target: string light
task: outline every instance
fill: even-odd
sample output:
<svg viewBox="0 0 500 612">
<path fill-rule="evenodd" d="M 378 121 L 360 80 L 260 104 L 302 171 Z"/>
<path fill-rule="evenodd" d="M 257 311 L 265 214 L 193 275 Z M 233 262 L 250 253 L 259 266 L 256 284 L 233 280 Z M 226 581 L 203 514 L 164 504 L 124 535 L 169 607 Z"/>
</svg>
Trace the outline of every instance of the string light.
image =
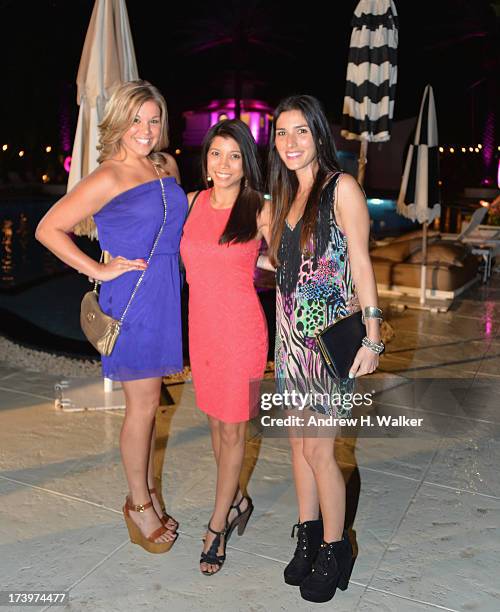
<svg viewBox="0 0 500 612">
<path fill-rule="evenodd" d="M 482 149 L 482 144 L 480 143 L 476 146 L 480 149 Z"/>
<path fill-rule="evenodd" d="M 48 154 L 49 153 L 52 151 L 52 147 L 49 145 L 50 146 L 46 146 L 45 150 Z"/>
<path fill-rule="evenodd" d="M 179 155 L 181 153 L 181 149 L 176 149 L 175 152 L 176 155 Z"/>
<path fill-rule="evenodd" d="M 472 146 L 470 146 L 469 149 L 470 152 L 473 152 L 474 150 Z"/>
<path fill-rule="evenodd" d="M 23 157 L 25 153 L 25 151 L 24 150 L 20 150 L 18 154 L 20 156 L 18 157 Z"/>
<path fill-rule="evenodd" d="M 47 174 L 43 174 L 42 176 L 42 180 L 44 184 L 45 183 L 49 182 L 50 178 Z"/>
<path fill-rule="evenodd" d="M 452 147 L 450 147 L 449 151 L 450 153 L 454 153 L 455 151 L 456 150 Z"/>
<path fill-rule="evenodd" d="M 464 147 L 462 147 L 461 150 L 464 154 L 466 152 L 466 148 Z"/>
<path fill-rule="evenodd" d="M 5 151 L 8 149 L 8 144 L 4 144 L 2 147 L 2 150 Z"/>
<path fill-rule="evenodd" d="M 439 148 L 439 152 L 443 153 L 444 151 L 444 149 L 441 145 Z"/>
</svg>

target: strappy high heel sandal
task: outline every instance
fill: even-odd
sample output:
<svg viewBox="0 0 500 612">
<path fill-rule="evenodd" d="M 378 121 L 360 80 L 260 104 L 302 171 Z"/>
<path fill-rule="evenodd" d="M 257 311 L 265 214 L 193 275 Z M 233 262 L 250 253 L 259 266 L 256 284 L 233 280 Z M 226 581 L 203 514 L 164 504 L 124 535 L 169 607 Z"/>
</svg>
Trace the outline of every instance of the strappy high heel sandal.
<svg viewBox="0 0 500 612">
<path fill-rule="evenodd" d="M 228 524 L 227 529 L 226 543 L 228 542 L 233 530 L 238 526 L 238 535 L 241 536 L 243 535 L 247 524 L 250 517 L 254 509 L 254 507 L 251 498 L 243 495 L 238 503 L 230 506 L 230 510 L 235 509 L 239 514 Z M 247 508 L 243 511 L 241 511 L 240 506 L 244 499 L 248 500 L 247 501 Z"/>
<path fill-rule="evenodd" d="M 170 550 L 175 540 L 164 542 L 155 542 L 158 538 L 169 531 L 164 525 L 155 530 L 148 536 L 144 536 L 139 528 L 132 519 L 130 515 L 130 511 L 143 512 L 153 506 L 152 501 L 145 504 L 133 505 L 127 496 L 123 508 L 123 513 L 129 534 L 131 542 L 140 546 L 148 552 L 157 554 L 164 553 Z"/>
<path fill-rule="evenodd" d="M 221 555 L 216 555 L 220 545 L 220 537 L 226 535 L 227 528 L 219 532 L 212 529 L 209 521 L 209 523 L 206 529 L 216 536 L 207 552 L 202 552 L 200 558 L 200 564 L 204 563 L 212 565 L 217 565 L 218 569 L 212 572 L 201 570 L 202 574 L 209 576 L 213 575 L 219 572 L 225 562 L 226 556 L 225 552 L 226 548 L 226 540 L 224 544 L 224 553 Z"/>
<path fill-rule="evenodd" d="M 161 507 L 162 513 L 160 520 L 168 530 L 173 531 L 177 531 L 179 524 L 173 517 L 166 512 L 166 509 L 162 494 L 156 487 L 152 487 L 154 488 L 148 489 L 150 495 L 156 495 Z"/>
</svg>

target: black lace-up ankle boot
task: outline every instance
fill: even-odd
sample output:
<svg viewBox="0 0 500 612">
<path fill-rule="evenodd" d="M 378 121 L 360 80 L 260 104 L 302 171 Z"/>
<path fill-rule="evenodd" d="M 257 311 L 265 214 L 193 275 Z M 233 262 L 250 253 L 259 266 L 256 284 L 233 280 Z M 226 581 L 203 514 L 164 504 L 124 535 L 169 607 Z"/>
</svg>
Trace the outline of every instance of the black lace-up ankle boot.
<svg viewBox="0 0 500 612">
<path fill-rule="evenodd" d="M 351 545 L 346 531 L 343 532 L 343 540 L 329 543 L 322 542 L 316 557 L 314 561 L 311 573 L 304 579 L 300 587 L 301 596 L 306 600 L 319 603 L 330 601 L 333 597 L 337 587 L 342 590 L 346 590 L 348 585 L 353 563 L 353 554 Z"/>
<path fill-rule="evenodd" d="M 310 574 L 314 560 L 321 544 L 323 537 L 323 525 L 322 520 L 315 520 L 294 524 L 291 536 L 293 539 L 295 533 L 295 529 L 298 528 L 298 539 L 296 549 L 293 558 L 284 570 L 284 579 L 287 584 L 295 586 L 300 586 L 305 577 Z"/>
</svg>

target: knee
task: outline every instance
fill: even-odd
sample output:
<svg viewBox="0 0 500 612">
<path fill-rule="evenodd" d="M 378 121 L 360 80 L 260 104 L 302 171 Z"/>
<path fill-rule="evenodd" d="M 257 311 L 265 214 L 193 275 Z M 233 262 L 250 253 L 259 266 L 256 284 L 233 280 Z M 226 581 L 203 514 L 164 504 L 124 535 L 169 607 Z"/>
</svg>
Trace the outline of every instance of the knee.
<svg viewBox="0 0 500 612">
<path fill-rule="evenodd" d="M 227 446 L 234 447 L 239 445 L 244 444 L 244 436 L 245 430 L 238 424 L 225 423 L 221 423 L 220 430 L 220 436 L 221 444 Z"/>
<path fill-rule="evenodd" d="M 290 437 L 289 440 L 291 451 L 294 456 L 302 456 L 303 454 L 303 441 L 302 437 L 298 436 L 296 437 Z"/>
<path fill-rule="evenodd" d="M 139 401 L 127 403 L 126 417 L 131 418 L 154 420 L 159 404 L 159 397 L 151 396 L 146 395 L 141 397 Z"/>
<path fill-rule="evenodd" d="M 315 472 L 326 467 L 333 461 L 333 453 L 325 451 L 325 449 L 317 447 L 313 445 L 305 445 L 303 449 L 303 455 L 306 461 L 313 471 Z"/>
</svg>

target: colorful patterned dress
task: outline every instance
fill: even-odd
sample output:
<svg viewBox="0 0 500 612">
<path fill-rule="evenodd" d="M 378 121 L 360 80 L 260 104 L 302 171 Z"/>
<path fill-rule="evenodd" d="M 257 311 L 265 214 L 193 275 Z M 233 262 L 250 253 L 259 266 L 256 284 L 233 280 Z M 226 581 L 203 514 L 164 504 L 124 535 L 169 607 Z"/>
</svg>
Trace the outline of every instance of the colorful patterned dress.
<svg viewBox="0 0 500 612">
<path fill-rule="evenodd" d="M 316 334 L 336 320 L 360 309 L 351 274 L 347 250 L 347 239 L 336 223 L 333 207 L 340 172 L 332 177 L 323 190 L 320 200 L 316 237 L 316 252 L 312 255 L 302 253 L 300 247 L 302 219 L 292 228 L 286 223 L 282 237 L 278 257 L 281 264 L 277 270 L 276 341 L 275 350 L 275 367 L 277 391 L 281 393 L 285 391 L 309 394 L 315 399 L 309 403 L 309 407 L 317 412 L 334 416 L 340 416 L 345 413 L 335 400 L 328 399 L 337 394 L 352 392 L 354 382 L 348 379 L 337 381 L 331 378 L 323 364 L 315 339 Z"/>
</svg>

